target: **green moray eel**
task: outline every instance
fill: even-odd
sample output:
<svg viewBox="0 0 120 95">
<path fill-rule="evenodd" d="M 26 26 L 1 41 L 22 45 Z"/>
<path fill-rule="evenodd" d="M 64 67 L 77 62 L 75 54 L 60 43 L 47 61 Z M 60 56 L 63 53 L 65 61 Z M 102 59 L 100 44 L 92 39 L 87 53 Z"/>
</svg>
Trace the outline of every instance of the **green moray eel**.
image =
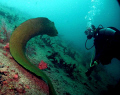
<svg viewBox="0 0 120 95">
<path fill-rule="evenodd" d="M 55 89 L 54 88 L 48 76 L 36 66 L 31 63 L 27 58 L 25 55 L 25 47 L 27 42 L 33 37 L 39 35 L 43 35 L 45 34 L 51 36 L 57 36 L 58 33 L 54 25 L 54 22 L 52 22 L 47 18 L 43 17 L 39 17 L 39 18 L 30 19 L 24 22 L 15 29 L 12 34 L 10 38 L 10 52 L 14 59 L 21 65 L 26 69 L 31 72 L 35 74 L 37 76 L 41 78 L 48 84 L 49 90 L 49 95 L 56 95 Z"/>
</svg>

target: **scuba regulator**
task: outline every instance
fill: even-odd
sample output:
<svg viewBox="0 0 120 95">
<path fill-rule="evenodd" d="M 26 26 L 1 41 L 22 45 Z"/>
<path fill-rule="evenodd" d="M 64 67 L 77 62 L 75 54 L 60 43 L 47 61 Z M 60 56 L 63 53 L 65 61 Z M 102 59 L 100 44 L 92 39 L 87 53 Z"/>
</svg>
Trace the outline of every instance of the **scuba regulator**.
<svg viewBox="0 0 120 95">
<path fill-rule="evenodd" d="M 99 32 L 100 29 L 103 29 L 104 27 L 100 24 L 98 27 L 97 30 L 94 25 L 91 25 L 91 28 L 90 27 L 85 32 L 86 35 L 87 35 L 87 39 L 85 43 L 85 47 L 87 50 L 89 50 L 94 47 L 94 45 L 89 48 L 87 48 L 86 44 L 87 44 L 87 41 L 93 37 L 94 37 L 94 39 L 97 33 Z M 92 28 L 92 29 L 91 29 Z"/>
</svg>

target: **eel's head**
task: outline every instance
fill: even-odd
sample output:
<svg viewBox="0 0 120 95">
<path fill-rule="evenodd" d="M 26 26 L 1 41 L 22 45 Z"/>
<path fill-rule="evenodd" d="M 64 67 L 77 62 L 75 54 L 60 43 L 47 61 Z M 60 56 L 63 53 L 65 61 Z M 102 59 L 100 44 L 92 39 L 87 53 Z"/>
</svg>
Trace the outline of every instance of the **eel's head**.
<svg viewBox="0 0 120 95">
<path fill-rule="evenodd" d="M 46 34 L 53 37 L 53 36 L 57 36 L 58 34 L 58 32 L 54 24 L 55 23 L 51 21 L 47 18 L 43 18 L 41 19 L 40 17 L 41 26 L 42 24 L 42 29 L 44 30 L 42 34 Z M 41 32 L 42 32 L 42 31 L 41 30 Z"/>
<path fill-rule="evenodd" d="M 46 34 L 52 37 L 53 36 L 57 36 L 58 34 L 58 32 L 54 24 L 55 23 L 50 21 L 48 24 L 49 29 L 48 27 L 46 33 Z"/>
</svg>

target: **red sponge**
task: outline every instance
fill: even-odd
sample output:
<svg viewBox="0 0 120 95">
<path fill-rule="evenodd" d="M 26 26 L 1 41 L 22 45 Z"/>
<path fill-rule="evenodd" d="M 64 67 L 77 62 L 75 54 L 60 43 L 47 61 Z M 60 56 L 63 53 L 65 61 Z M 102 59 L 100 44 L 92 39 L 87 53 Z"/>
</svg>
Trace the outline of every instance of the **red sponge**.
<svg viewBox="0 0 120 95">
<path fill-rule="evenodd" d="M 39 67 L 38 65 L 39 69 L 41 69 L 42 70 L 47 68 L 47 62 L 46 64 L 43 60 L 39 63 Z"/>
<path fill-rule="evenodd" d="M 9 51 L 9 43 L 7 43 L 4 47 L 4 48 L 8 53 Z"/>
</svg>

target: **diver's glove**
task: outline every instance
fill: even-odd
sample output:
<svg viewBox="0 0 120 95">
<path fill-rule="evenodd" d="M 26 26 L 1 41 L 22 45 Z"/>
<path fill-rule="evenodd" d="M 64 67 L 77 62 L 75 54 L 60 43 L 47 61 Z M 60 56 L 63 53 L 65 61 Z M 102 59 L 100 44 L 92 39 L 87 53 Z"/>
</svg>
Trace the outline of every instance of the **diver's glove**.
<svg viewBox="0 0 120 95">
<path fill-rule="evenodd" d="M 90 63 L 90 67 L 92 67 L 99 64 L 99 61 L 97 60 L 95 61 L 94 61 Z"/>
</svg>

